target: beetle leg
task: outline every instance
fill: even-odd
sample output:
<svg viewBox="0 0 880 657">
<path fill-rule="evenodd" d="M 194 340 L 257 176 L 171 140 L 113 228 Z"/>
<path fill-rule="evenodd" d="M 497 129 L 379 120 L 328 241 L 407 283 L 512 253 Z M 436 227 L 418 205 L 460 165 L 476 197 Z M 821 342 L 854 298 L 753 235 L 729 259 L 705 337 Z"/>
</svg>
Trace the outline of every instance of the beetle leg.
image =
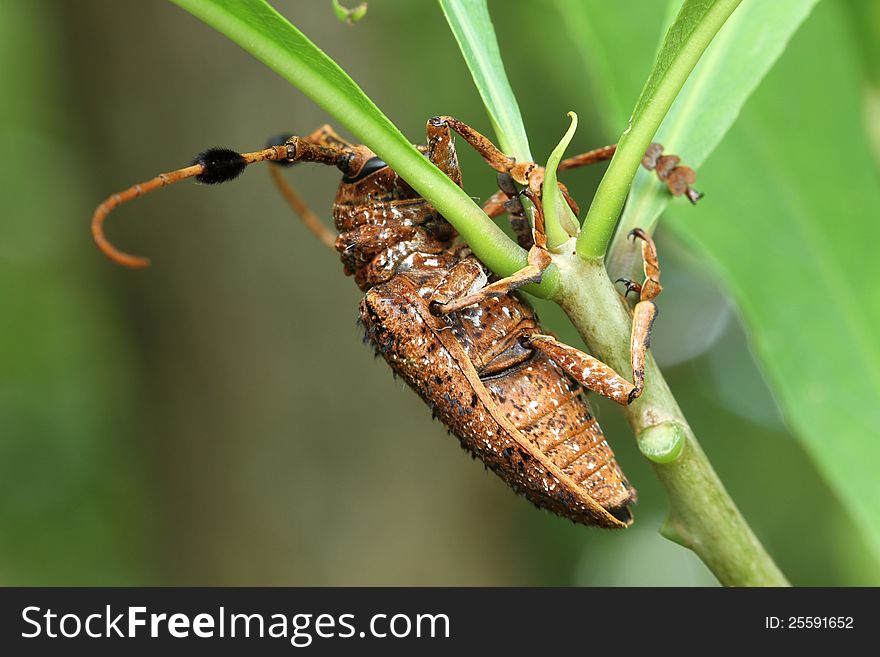
<svg viewBox="0 0 880 657">
<path fill-rule="evenodd" d="M 660 276 L 660 269 L 656 246 L 652 238 L 642 228 L 634 228 L 629 235 L 630 237 L 637 238 L 642 240 L 642 251 L 645 280 L 640 286 L 634 285 L 637 286 L 640 302 L 652 301 L 661 293 L 662 287 L 659 280 Z"/>
<path fill-rule="evenodd" d="M 519 245 L 523 248 L 529 250 L 534 244 L 531 226 L 525 216 L 523 206 L 519 199 L 519 195 L 515 190 L 512 197 L 503 190 L 499 190 L 488 199 L 482 206 L 483 211 L 491 218 L 495 218 L 505 213 L 509 214 L 509 222 Z M 499 174 L 501 176 L 506 174 Z"/>
<path fill-rule="evenodd" d="M 658 179 L 666 184 L 670 192 L 674 196 L 685 195 L 693 205 L 704 195 L 689 186 L 695 181 L 696 173 L 691 167 L 679 165 L 680 159 L 677 155 L 663 155 L 663 146 L 658 143 L 652 143 L 648 148 L 641 162 L 643 167 L 656 173 Z"/>
<path fill-rule="evenodd" d="M 624 405 L 631 403 L 640 396 L 644 388 L 645 364 L 653 323 L 657 315 L 657 308 L 653 301 L 662 290 L 659 280 L 660 271 L 656 247 L 650 236 L 641 229 L 634 229 L 630 235 L 641 240 L 644 261 L 645 281 L 640 285 L 627 280 L 627 291 L 638 290 L 639 300 L 634 309 L 630 343 L 632 383 L 622 377 L 610 367 L 592 356 L 545 335 L 532 335 L 527 340 L 531 346 L 544 352 L 571 376 L 585 387 Z"/>
<path fill-rule="evenodd" d="M 641 163 L 645 169 L 655 172 L 659 180 L 665 183 L 673 196 L 685 195 L 693 205 L 704 195 L 689 186 L 695 181 L 696 173 L 692 168 L 679 165 L 680 159 L 677 155 L 663 155 L 663 146 L 658 143 L 651 143 L 646 152 Z M 613 144 L 565 159 L 560 164 L 557 170 L 562 171 L 589 165 L 611 159 L 616 151 L 617 144 Z"/>
<path fill-rule="evenodd" d="M 506 212 L 510 214 L 511 224 L 517 236 L 518 243 L 525 248 L 530 248 L 533 244 L 529 222 L 525 219 L 522 205 L 519 200 L 519 193 L 509 173 L 503 168 L 515 160 L 505 156 L 486 138 L 462 123 L 450 117 L 434 117 L 428 121 L 426 126 L 427 142 L 424 152 L 430 160 L 458 185 L 462 186 L 462 175 L 458 161 L 452 133 L 453 128 L 460 134 L 484 156 L 497 169 L 501 167 L 498 174 L 499 190 L 483 204 L 482 209 L 490 218 L 494 218 Z"/>
<path fill-rule="evenodd" d="M 476 291 L 452 298 L 445 300 L 441 297 L 432 298 L 430 306 L 433 314 L 440 315 L 458 311 L 491 297 L 504 295 L 524 285 L 540 282 L 544 271 L 550 263 L 550 257 L 546 250 L 534 246 L 529 252 L 528 265 L 509 276 L 484 286 Z M 460 291 L 465 292 L 472 286 L 461 284 Z"/>
<path fill-rule="evenodd" d="M 642 285 L 641 284 L 631 279 L 622 277 L 615 280 L 616 283 L 621 282 L 625 284 L 626 290 L 624 294 L 625 300 L 631 292 L 635 292 L 637 296 L 641 294 Z"/>
<path fill-rule="evenodd" d="M 519 162 L 503 153 L 486 137 L 466 124 L 450 116 L 437 116 L 428 121 L 429 128 L 445 128 L 453 130 L 465 139 L 483 158 L 492 168 L 501 173 L 511 173 L 514 179 L 521 184 L 529 184 L 533 173 L 543 178 L 543 167 L 531 162 Z M 693 205 L 704 195 L 690 187 L 696 177 L 695 171 L 689 167 L 679 165 L 680 157 L 673 155 L 663 155 L 663 145 L 653 142 L 648 148 L 642 160 L 642 165 L 648 170 L 655 171 L 658 179 L 665 183 L 671 193 L 675 196 L 685 195 Z M 617 148 L 616 144 L 598 148 L 563 160 L 557 168 L 561 171 L 584 166 L 611 159 Z"/>
<path fill-rule="evenodd" d="M 433 163 L 461 188 L 462 185 L 462 177 L 453 137 L 448 125 L 441 123 L 437 123 L 432 119 L 427 122 L 426 129 L 427 141 L 426 154 L 429 160 Z"/>
<path fill-rule="evenodd" d="M 650 332 L 656 313 L 656 307 L 651 300 L 639 303 L 634 312 L 631 339 L 631 362 L 633 383 L 628 381 L 607 364 L 576 348 L 560 342 L 551 336 L 538 334 L 527 337 L 528 345 L 545 353 L 573 378 L 586 388 L 602 395 L 622 405 L 628 405 L 640 396 L 644 388 L 644 376 L 646 355 L 650 344 Z"/>
<path fill-rule="evenodd" d="M 326 246 L 335 252 L 336 233 L 327 227 L 308 206 L 294 188 L 284 177 L 282 173 L 282 168 L 289 166 L 294 162 L 274 162 L 275 166 L 269 168 L 270 176 L 276 187 L 296 214 L 303 222 L 308 230 L 314 235 Z M 330 126 L 325 124 L 303 140 L 304 142 L 334 151 L 341 161 L 345 158 L 352 160 L 357 150 L 354 146 L 344 140 Z M 283 134 L 272 138 L 268 141 L 267 146 L 282 145 L 292 138 L 292 135 Z"/>
<path fill-rule="evenodd" d="M 613 144 L 606 146 L 597 148 L 587 152 L 567 158 L 561 161 L 557 168 L 558 171 L 562 171 L 585 166 L 604 161 L 610 160 L 616 151 L 617 145 Z"/>
<path fill-rule="evenodd" d="M 450 130 L 454 131 L 467 141 L 483 158 L 492 168 L 501 173 L 509 172 L 516 163 L 515 159 L 504 154 L 486 137 L 466 124 L 452 117 L 446 116 L 435 116 L 428 121 L 427 128 L 429 139 L 429 150 L 432 133 L 445 135 L 445 139 L 452 145 Z M 437 164 L 432 156 L 432 161 Z M 444 168 L 438 164 L 442 170 Z"/>
<path fill-rule="evenodd" d="M 445 171 L 441 157 L 439 163 L 431 153 L 431 145 L 434 135 L 442 135 L 444 143 L 452 144 L 451 131 L 455 132 L 480 154 L 489 165 L 498 172 L 498 180 L 500 191 L 508 198 L 511 205 L 503 207 L 496 202 L 489 208 L 499 214 L 505 210 L 510 213 L 511 224 L 517 236 L 518 243 L 525 248 L 529 248 L 535 243 L 527 233 L 529 226 L 518 198 L 519 192 L 513 182 L 526 187 L 539 197 L 544 175 L 544 168 L 533 162 L 517 162 L 515 158 L 506 155 L 486 137 L 466 124 L 451 116 L 435 116 L 428 121 L 429 155 L 432 161 Z M 563 184 L 559 183 L 560 188 L 566 200 L 576 214 L 579 210 Z M 455 160 L 455 172 L 459 166 Z M 449 176 L 460 184 L 459 179 Z"/>
<path fill-rule="evenodd" d="M 518 189 L 511 174 L 506 172 L 497 174 L 499 190 L 490 200 L 498 204 L 492 208 L 497 210 L 497 214 L 490 214 L 490 218 L 506 211 L 509 216 L 509 223 L 517 239 L 517 243 L 524 249 L 530 249 L 534 244 L 531 224 L 525 214 L 525 210 L 520 199 L 523 192 Z"/>
<path fill-rule="evenodd" d="M 491 218 L 495 218 L 509 211 L 507 205 L 511 199 L 504 191 L 499 191 L 494 193 L 491 197 L 484 202 L 482 206 L 483 211 Z"/>
<path fill-rule="evenodd" d="M 480 302 L 490 297 L 503 295 L 525 285 L 540 282 L 544 272 L 551 263 L 551 257 L 546 248 L 546 237 L 544 227 L 544 217 L 540 200 L 531 190 L 525 190 L 525 193 L 535 205 L 535 225 L 533 231 L 534 243 L 528 253 L 527 265 L 509 276 L 493 282 L 471 293 L 467 293 L 462 296 L 446 300 L 432 299 L 431 308 L 432 313 L 439 315 L 457 311 Z"/>
<path fill-rule="evenodd" d="M 631 357 L 631 365 L 633 373 L 634 390 L 630 402 L 640 396 L 644 386 L 645 366 L 647 352 L 650 347 L 651 330 L 657 315 L 657 309 L 653 301 L 648 300 L 637 303 L 633 311 L 633 321 L 631 331 L 631 341 L 630 345 Z"/>
<path fill-rule="evenodd" d="M 445 306 L 453 300 L 464 297 L 476 286 L 481 286 L 487 281 L 487 275 L 481 264 L 473 258 L 468 257 L 459 261 L 452 267 L 432 294 L 429 304 L 432 314 L 442 314 L 446 312 Z"/>
<path fill-rule="evenodd" d="M 634 238 L 642 239 L 642 250 L 645 279 L 639 289 L 639 300 L 633 310 L 633 321 L 631 333 L 631 359 L 634 381 L 637 388 L 641 389 L 644 378 L 644 371 L 646 355 L 650 345 L 651 330 L 658 311 L 653 300 L 663 291 L 660 282 L 660 270 L 656 247 L 652 238 L 642 228 L 636 228 L 629 234 Z"/>
<path fill-rule="evenodd" d="M 586 388 L 623 405 L 627 405 L 639 395 L 641 391 L 606 364 L 592 356 L 574 347 L 565 344 L 548 335 L 537 334 L 526 337 L 529 346 L 545 353 L 568 374 Z"/>
<path fill-rule="evenodd" d="M 317 144 L 321 146 L 345 150 L 352 150 L 356 148 L 355 145 L 345 140 L 335 132 L 335 130 L 329 124 L 325 124 L 304 138 L 308 141 Z"/>
</svg>

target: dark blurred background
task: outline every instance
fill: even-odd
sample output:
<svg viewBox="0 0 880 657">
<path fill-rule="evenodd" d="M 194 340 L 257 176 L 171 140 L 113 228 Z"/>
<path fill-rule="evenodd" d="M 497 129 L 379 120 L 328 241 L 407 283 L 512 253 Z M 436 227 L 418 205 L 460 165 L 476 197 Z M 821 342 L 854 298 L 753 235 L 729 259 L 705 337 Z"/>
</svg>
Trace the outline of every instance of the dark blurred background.
<svg viewBox="0 0 880 657">
<path fill-rule="evenodd" d="M 320 109 L 239 48 L 169 2 L 6 0 L 0 1 L 0 179 L 4 208 L 0 237 L 0 584 L 316 585 L 697 585 L 715 582 L 695 556 L 657 536 L 666 500 L 616 407 L 598 401 L 597 413 L 640 497 L 634 528 L 621 533 L 587 529 L 536 510 L 469 458 L 423 405 L 362 343 L 354 321 L 359 294 L 338 263 L 294 218 L 258 166 L 234 184 L 212 188 L 183 184 L 127 206 L 111 218 L 108 233 L 122 248 L 154 258 L 148 271 L 125 271 L 105 261 L 91 243 L 88 226 L 94 206 L 112 192 L 179 166 L 210 145 L 253 151 L 278 132 L 308 133 L 329 119 Z M 735 312 L 720 289 L 686 249 L 660 231 L 665 287 L 653 348 L 703 446 L 748 520 L 792 581 L 803 586 L 880 584 L 880 567 L 786 428 L 749 350 Z M 435 2 L 373 0 L 365 20 L 353 27 L 337 22 L 327 1 L 275 1 L 275 6 L 344 67 L 411 140 L 421 142 L 427 117 L 450 113 L 491 134 L 482 106 Z M 545 158 L 566 127 L 565 111 L 577 110 L 581 125 L 571 152 L 614 141 L 615 134 L 603 133 L 577 61 L 550 61 L 529 43 L 566 37 L 540 10 L 545 3 L 520 0 L 492 4 L 502 50 L 538 160 Z M 320 167 L 300 166 L 289 177 L 321 216 L 328 216 L 339 174 Z M 472 153 L 462 152 L 466 189 L 482 199 L 493 192 L 494 176 Z M 584 208 L 601 173 L 575 173 L 566 180 Z M 559 310 L 540 303 L 542 317 L 563 339 L 580 344 Z"/>
</svg>

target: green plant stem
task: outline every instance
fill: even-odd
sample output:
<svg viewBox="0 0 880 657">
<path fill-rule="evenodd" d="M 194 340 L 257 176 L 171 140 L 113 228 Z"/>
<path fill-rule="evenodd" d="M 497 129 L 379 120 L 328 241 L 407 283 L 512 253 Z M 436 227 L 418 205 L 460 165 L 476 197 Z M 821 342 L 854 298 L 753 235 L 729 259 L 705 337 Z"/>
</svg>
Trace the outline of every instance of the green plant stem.
<svg viewBox="0 0 880 657">
<path fill-rule="evenodd" d="M 583 229 L 577 241 L 577 252 L 587 259 L 604 256 L 612 237 L 633 179 L 648 146 L 682 87 L 708 45 L 741 0 L 686 0 L 678 17 L 688 16 L 688 20 L 675 20 L 666 37 L 655 67 L 644 87 L 635 108 L 628 128 L 619 139 L 617 150 L 598 188 L 583 224 Z"/>
<path fill-rule="evenodd" d="M 664 536 L 694 551 L 724 586 L 787 586 L 788 582 L 751 530 L 738 510 L 699 445 L 653 358 L 649 353 L 646 365 L 646 387 L 642 396 L 624 410 L 637 438 L 641 452 L 649 459 L 668 496 L 670 509 L 668 518 L 661 532 Z M 632 319 L 631 313 L 607 276 L 602 259 L 584 260 L 567 249 L 553 258 L 560 270 L 562 284 L 554 298 L 569 316 L 593 354 L 620 372 L 631 372 L 629 342 Z"/>
</svg>

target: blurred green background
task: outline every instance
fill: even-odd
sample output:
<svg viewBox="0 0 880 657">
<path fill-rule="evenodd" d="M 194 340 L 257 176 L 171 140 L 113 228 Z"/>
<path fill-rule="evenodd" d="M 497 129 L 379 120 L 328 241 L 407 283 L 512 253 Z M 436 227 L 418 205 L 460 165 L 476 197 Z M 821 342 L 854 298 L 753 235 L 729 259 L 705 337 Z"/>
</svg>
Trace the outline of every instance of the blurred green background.
<svg viewBox="0 0 880 657">
<path fill-rule="evenodd" d="M 258 166 L 231 185 L 209 188 L 183 184 L 127 206 L 111 219 L 108 233 L 121 248 L 153 257 L 153 268 L 138 273 L 105 262 L 90 241 L 88 223 L 96 203 L 118 189 L 187 163 L 194 154 L 214 144 L 250 151 L 278 132 L 308 133 L 329 118 L 264 66 L 169 2 L 0 0 L 0 182 L 5 202 L 0 234 L 0 583 L 6 585 L 82 584 L 239 585 L 701 585 L 715 582 L 695 556 L 657 536 L 666 502 L 618 410 L 600 401 L 596 412 L 639 496 L 635 526 L 624 533 L 587 529 L 536 510 L 469 458 L 417 398 L 362 343 L 354 321 L 359 292 L 332 256 L 297 222 Z M 697 257 L 661 228 L 659 236 L 665 289 L 653 349 L 704 448 L 747 519 L 793 583 L 800 585 L 880 585 L 880 565 L 788 430 L 752 357 L 734 307 Z M 353 28 L 338 22 L 324 0 L 274 1 L 274 5 L 343 66 L 412 141 L 421 141 L 427 117 L 451 113 L 490 134 L 485 113 L 439 9 L 433 1 L 372 0 L 367 17 Z M 567 38 L 545 2 L 511 0 L 490 5 L 508 70 L 538 159 L 546 157 L 566 126 L 565 111 L 579 112 L 578 150 L 615 140 L 602 123 L 578 60 L 558 44 L 555 57 L 532 45 Z M 290 177 L 318 214 L 328 216 L 338 176 L 324 168 L 301 166 Z M 493 193 L 494 177 L 471 152 L 461 152 L 467 190 L 481 199 Z M 565 180 L 585 208 L 602 170 L 573 174 Z M 569 342 L 580 344 L 560 311 L 540 303 L 545 323 Z M 632 44 L 653 53 L 656 39 Z"/>
</svg>

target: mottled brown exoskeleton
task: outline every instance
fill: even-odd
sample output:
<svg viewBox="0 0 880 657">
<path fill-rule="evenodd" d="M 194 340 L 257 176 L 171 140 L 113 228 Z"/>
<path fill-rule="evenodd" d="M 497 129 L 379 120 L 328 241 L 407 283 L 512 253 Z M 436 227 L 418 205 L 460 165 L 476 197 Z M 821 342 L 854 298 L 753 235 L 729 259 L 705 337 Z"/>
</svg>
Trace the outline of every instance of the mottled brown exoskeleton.
<svg viewBox="0 0 880 657">
<path fill-rule="evenodd" d="M 538 282 L 551 257 L 546 247 L 540 198 L 544 169 L 530 162 L 518 162 L 504 155 L 488 139 L 452 117 L 435 117 L 427 123 L 427 144 L 419 149 L 459 186 L 462 182 L 452 132 L 460 134 L 498 173 L 500 190 L 483 205 L 490 217 L 509 212 L 521 243 L 529 248 L 528 266 L 508 278 L 496 279 L 457 237 L 452 225 L 367 147 L 351 145 L 326 126 L 305 138 L 281 136 L 264 150 L 243 154 L 216 148 L 199 155 L 190 167 L 162 175 L 108 198 L 95 212 L 92 229 L 97 245 L 113 260 L 126 266 L 143 267 L 149 261 L 119 252 L 104 237 L 102 226 L 106 215 L 119 204 L 158 188 L 192 176 L 202 183 L 224 182 L 235 177 L 249 164 L 267 159 L 281 165 L 307 161 L 336 166 L 344 174 L 332 210 L 338 235 L 333 235 L 308 209 L 273 167 L 273 177 L 288 200 L 316 236 L 339 252 L 345 270 L 365 293 L 359 313 L 367 338 L 398 375 L 402 376 L 468 450 L 516 491 L 541 507 L 583 524 L 623 528 L 632 522 L 629 505 L 637 499 L 590 409 L 582 386 L 626 406 L 641 394 L 644 383 L 644 361 L 655 311 L 653 300 L 661 290 L 656 252 L 650 237 L 638 229 L 633 236 L 642 240 L 646 279 L 642 285 L 626 280 L 627 291 L 640 295 L 632 316 L 632 383 L 592 356 L 557 341 L 541 329 L 533 309 L 513 291 L 525 284 Z M 689 187 L 695 173 L 653 144 L 642 162 L 668 184 L 670 191 L 696 201 L 700 195 Z M 562 161 L 561 171 L 611 158 L 614 145 Z M 534 228 L 527 225 L 519 196 L 528 195 L 535 207 Z"/>
</svg>

